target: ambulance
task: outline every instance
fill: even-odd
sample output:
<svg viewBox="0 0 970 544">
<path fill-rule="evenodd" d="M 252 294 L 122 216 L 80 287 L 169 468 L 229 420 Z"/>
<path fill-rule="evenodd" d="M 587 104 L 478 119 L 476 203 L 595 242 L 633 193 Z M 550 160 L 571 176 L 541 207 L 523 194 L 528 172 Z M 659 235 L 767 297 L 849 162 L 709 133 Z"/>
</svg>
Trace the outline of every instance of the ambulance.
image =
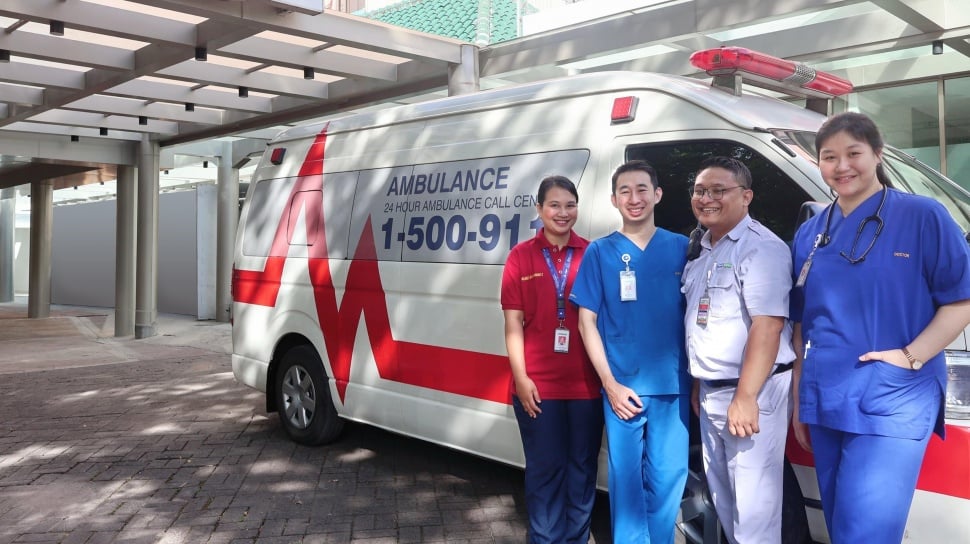
<svg viewBox="0 0 970 544">
<path fill-rule="evenodd" d="M 267 411 L 278 412 L 281 426 L 294 441 L 313 446 L 337 440 L 345 421 L 361 422 L 518 467 L 525 464 L 509 394 L 510 370 L 505 350 L 499 292 L 503 264 L 511 247 L 535 235 L 541 224 L 535 212 L 537 182 L 556 173 L 575 181 L 579 194 L 579 216 L 574 230 L 591 240 L 617 229 L 620 217 L 609 201 L 612 170 L 627 160 L 644 159 L 656 167 L 664 197 L 655 212 L 658 226 L 687 234 L 695 227 L 688 190 L 698 163 L 708 155 L 728 155 L 744 161 L 753 172 L 755 197 L 749 213 L 786 240 L 792 239 L 804 203 L 832 201 L 815 163 L 814 134 L 825 118 L 813 110 L 833 96 L 851 91 L 850 83 L 801 65 L 738 48 L 723 48 L 695 53 L 694 64 L 714 75 L 715 86 L 699 79 L 647 73 L 603 72 L 502 88 L 336 119 L 283 131 L 269 145 L 254 174 L 240 218 L 233 273 L 233 372 L 238 381 L 265 393 Z M 947 440 L 931 439 L 907 527 L 907 541 L 925 543 L 970 542 L 970 363 L 964 334 L 948 348 Z M 897 188 L 931 196 L 943 202 L 964 230 L 970 230 L 970 194 L 903 152 L 887 146 L 883 163 Z M 811 455 L 790 441 L 794 509 L 786 508 L 786 542 L 827 542 Z M 685 495 L 680 526 L 689 541 L 718 543 L 719 528 L 705 489 L 697 455 Z M 806 108 L 740 85 L 741 79 L 806 97 Z M 605 457 L 601 457 L 601 482 L 605 482 Z"/>
</svg>

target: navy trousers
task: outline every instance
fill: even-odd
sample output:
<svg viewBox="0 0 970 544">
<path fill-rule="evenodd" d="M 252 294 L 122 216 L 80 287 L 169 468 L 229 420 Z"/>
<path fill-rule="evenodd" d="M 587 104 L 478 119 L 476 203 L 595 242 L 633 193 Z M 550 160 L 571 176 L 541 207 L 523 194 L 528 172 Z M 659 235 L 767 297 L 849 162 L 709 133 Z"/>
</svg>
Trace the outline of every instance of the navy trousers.
<svg viewBox="0 0 970 544">
<path fill-rule="evenodd" d="M 579 400 L 543 400 L 540 406 L 542 412 L 534 419 L 526 414 L 517 398 L 513 396 L 513 407 L 518 422 L 526 460 L 525 475 L 526 504 L 529 516 L 529 543 L 534 544 L 588 543 L 591 515 L 595 497 L 598 461 L 603 431 L 603 413 L 601 399 Z"/>
</svg>

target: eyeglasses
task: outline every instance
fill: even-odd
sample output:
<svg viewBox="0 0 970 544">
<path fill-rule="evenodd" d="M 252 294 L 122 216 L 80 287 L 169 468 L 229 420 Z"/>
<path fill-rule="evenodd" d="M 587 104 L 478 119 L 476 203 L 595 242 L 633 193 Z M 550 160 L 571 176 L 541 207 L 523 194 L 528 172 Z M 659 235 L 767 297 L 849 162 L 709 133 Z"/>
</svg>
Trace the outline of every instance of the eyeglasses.
<svg viewBox="0 0 970 544">
<path fill-rule="evenodd" d="M 726 191 L 733 189 L 739 188 L 746 191 L 749 188 L 742 186 L 737 186 L 724 188 L 720 187 L 709 188 L 694 186 L 688 187 L 690 196 L 695 199 L 703 198 L 705 194 L 709 195 L 712 200 L 721 200 L 723 197 Z"/>
</svg>

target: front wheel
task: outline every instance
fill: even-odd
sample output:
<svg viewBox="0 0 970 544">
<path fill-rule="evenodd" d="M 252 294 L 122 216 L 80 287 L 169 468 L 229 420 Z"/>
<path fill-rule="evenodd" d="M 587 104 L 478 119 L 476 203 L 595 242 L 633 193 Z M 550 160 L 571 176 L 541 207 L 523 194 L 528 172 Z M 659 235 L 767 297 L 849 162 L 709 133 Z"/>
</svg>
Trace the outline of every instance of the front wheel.
<svg viewBox="0 0 970 544">
<path fill-rule="evenodd" d="M 698 444 L 690 446 L 688 476 L 684 495 L 681 505 L 681 521 L 677 524 L 689 544 L 724 544 L 728 542 L 717 516 L 704 473 L 702 445 Z M 782 542 L 786 544 L 812 544 L 802 491 L 794 471 L 787 458 L 784 463 L 782 518 Z"/>
<path fill-rule="evenodd" d="M 311 346 L 301 345 L 290 349 L 283 355 L 275 381 L 274 393 L 276 397 L 276 404 L 282 426 L 290 438 L 298 443 L 313 446 L 325 444 L 334 441 L 342 431 L 344 422 L 338 415 L 331 397 L 329 386 L 320 358 Z"/>
</svg>

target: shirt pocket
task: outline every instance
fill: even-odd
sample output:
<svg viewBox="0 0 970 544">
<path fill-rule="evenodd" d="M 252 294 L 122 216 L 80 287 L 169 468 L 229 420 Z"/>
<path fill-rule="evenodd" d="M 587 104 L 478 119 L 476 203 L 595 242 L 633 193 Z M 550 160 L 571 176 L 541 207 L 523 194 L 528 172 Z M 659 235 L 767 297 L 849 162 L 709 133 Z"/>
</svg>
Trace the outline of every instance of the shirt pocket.
<svg viewBox="0 0 970 544">
<path fill-rule="evenodd" d="M 712 318 L 730 319 L 741 317 L 741 304 L 736 279 L 732 268 L 725 268 L 718 266 L 712 272 L 707 292 L 710 299 L 710 313 Z"/>
</svg>

